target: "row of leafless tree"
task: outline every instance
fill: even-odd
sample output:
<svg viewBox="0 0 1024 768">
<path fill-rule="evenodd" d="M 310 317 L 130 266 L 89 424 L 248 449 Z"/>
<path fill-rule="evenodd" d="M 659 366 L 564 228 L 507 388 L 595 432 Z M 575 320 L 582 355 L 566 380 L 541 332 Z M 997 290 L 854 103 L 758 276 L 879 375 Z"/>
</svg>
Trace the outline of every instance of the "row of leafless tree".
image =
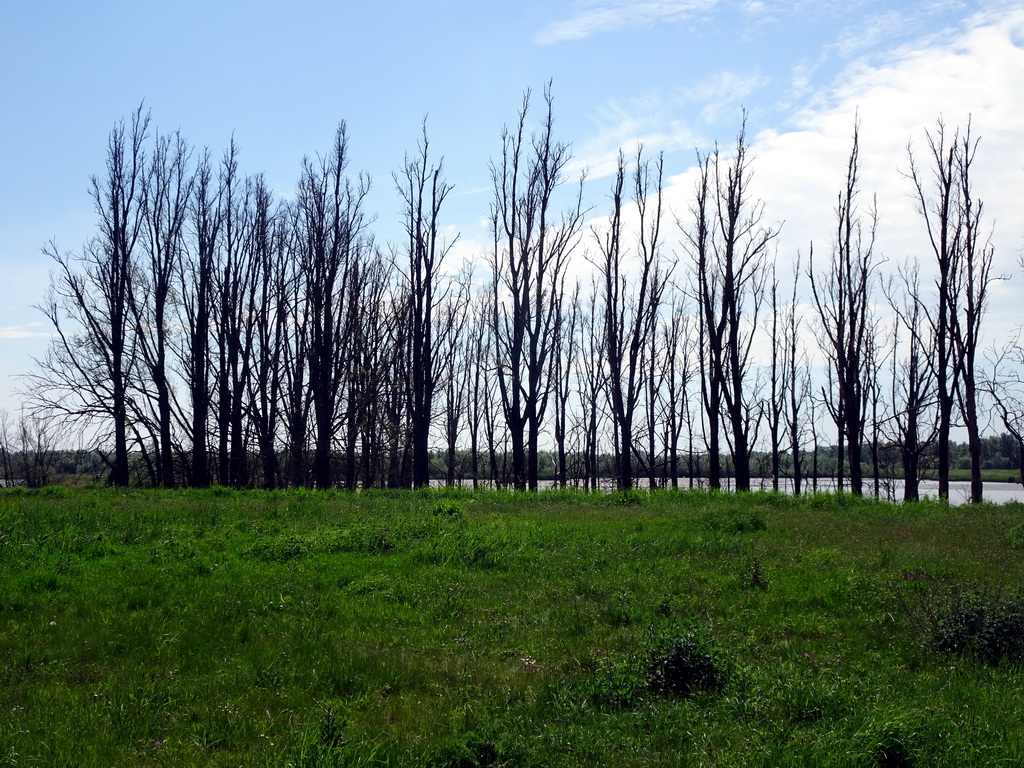
<svg viewBox="0 0 1024 768">
<path fill-rule="evenodd" d="M 874 248 L 877 212 L 860 193 L 858 126 L 837 200 L 829 253 L 777 272 L 776 228 L 750 190 L 752 163 L 744 123 L 733 146 L 698 154 L 695 190 L 686 212 L 670 212 L 664 202 L 663 158 L 620 154 L 607 216 L 588 221 L 583 178 L 569 178 L 570 147 L 555 136 L 551 94 L 545 91 L 539 118 L 527 94 L 492 163 L 491 246 L 475 266 L 449 263 L 454 240 L 443 237 L 444 205 L 451 188 L 424 135 L 392 179 L 401 201 L 403 239 L 386 247 L 374 239 L 365 202 L 370 180 L 350 171 L 349 139 L 343 122 L 328 153 L 304 161 L 293 198 L 276 199 L 262 177 L 242 175 L 234 142 L 218 161 L 178 135 L 158 133 L 141 108 L 110 132 L 105 173 L 91 179 L 98 232 L 77 252 L 45 248 L 57 266 L 43 309 L 56 331 L 48 353 L 28 379 L 32 404 L 96 431 L 114 485 L 138 481 L 159 485 L 418 486 L 431 480 L 431 448 L 446 449 L 448 481 L 453 483 L 456 451 L 469 450 L 471 478 L 536 489 L 542 449 L 553 452 L 557 481 L 597 485 L 600 455 L 613 454 L 618 486 L 631 488 L 639 476 L 674 484 L 684 461 L 691 476 L 699 455 L 712 488 L 722 485 L 722 457 L 728 457 L 737 490 L 750 488 L 753 451 L 767 451 L 776 484 L 785 467 L 799 493 L 811 445 L 837 438 L 842 456 L 839 480 L 859 495 L 865 487 L 862 467 L 884 447 L 899 447 L 908 498 L 916 498 L 922 458 L 936 440 L 941 491 L 947 494 L 950 429 L 966 425 L 980 500 L 979 398 L 989 387 L 979 371 L 978 344 L 994 257 L 971 180 L 976 148 L 970 127 L 929 131 L 924 165 L 911 154 L 908 175 L 935 260 L 920 267 L 936 277 L 934 290 L 922 289 L 918 264 L 906 261 L 884 277 Z M 996 399 L 1012 434 L 1020 436 L 1021 410 L 1003 387 Z"/>
</svg>

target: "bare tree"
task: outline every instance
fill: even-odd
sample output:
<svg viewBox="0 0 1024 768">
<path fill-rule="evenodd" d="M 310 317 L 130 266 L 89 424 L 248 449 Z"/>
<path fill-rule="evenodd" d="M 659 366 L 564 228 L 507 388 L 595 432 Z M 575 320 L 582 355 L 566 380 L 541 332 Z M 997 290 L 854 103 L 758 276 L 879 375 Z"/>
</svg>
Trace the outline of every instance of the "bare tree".
<svg viewBox="0 0 1024 768">
<path fill-rule="evenodd" d="M 256 261 L 251 238 L 254 215 L 254 202 L 263 186 L 262 178 L 241 178 L 238 166 L 238 147 L 232 139 L 222 158 L 219 178 L 220 196 L 220 228 L 213 273 L 213 338 L 216 355 L 211 357 L 216 395 L 217 455 L 218 480 L 223 485 L 242 487 L 249 484 L 245 395 L 250 374 L 252 337 L 246 299 L 256 278 Z"/>
<path fill-rule="evenodd" d="M 691 328 L 691 316 L 682 291 L 674 291 L 669 299 L 667 317 L 662 329 L 662 347 L 664 354 L 662 377 L 664 381 L 663 398 L 664 450 L 666 457 L 668 479 L 672 488 L 678 488 L 679 466 L 679 446 L 683 427 L 689 424 L 689 397 L 688 388 L 692 379 Z M 692 435 L 692 425 L 688 426 Z"/>
<path fill-rule="evenodd" d="M 251 340 L 249 344 L 251 362 L 246 391 L 248 417 L 258 453 L 262 487 L 269 489 L 277 488 L 282 482 L 278 449 L 282 416 L 282 396 L 285 378 L 283 364 L 287 360 L 286 347 L 288 337 L 290 284 L 294 279 L 293 241 L 290 212 L 286 206 L 275 211 L 269 190 L 261 183 L 255 188 L 253 222 L 251 230 L 254 278 L 250 281 L 246 302 Z"/>
<path fill-rule="evenodd" d="M 869 230 L 864 234 L 858 203 L 859 143 L 859 123 L 855 123 L 852 149 L 849 157 L 844 188 L 840 191 L 836 210 L 837 226 L 831 261 L 822 273 L 815 272 L 812 249 L 808 271 L 813 299 L 819 321 L 819 343 L 836 378 L 835 385 L 822 389 L 822 396 L 837 427 L 841 446 L 844 442 L 848 455 L 851 491 L 856 495 L 863 494 L 862 459 L 866 399 L 869 388 L 868 376 L 870 368 L 867 354 L 871 324 L 870 311 L 872 281 L 875 264 L 874 246 L 877 223 L 877 214 L 874 203 L 868 212 Z"/>
<path fill-rule="evenodd" d="M 482 475 L 480 465 L 480 431 L 486 419 L 487 395 L 491 385 L 491 359 L 489 329 L 489 297 L 484 292 L 471 299 L 467 345 L 473 362 L 470 372 L 470 388 L 467 403 L 467 417 L 470 445 L 471 475 L 474 489 L 478 488 Z"/>
<path fill-rule="evenodd" d="M 608 369 L 607 392 L 614 428 L 619 439 L 618 451 L 617 484 L 620 489 L 633 488 L 634 414 L 643 392 L 645 380 L 655 378 L 655 370 L 645 358 L 648 343 L 655 335 L 661 300 L 666 284 L 666 272 L 661 255 L 662 183 L 663 162 L 661 156 L 652 164 L 642 158 L 642 148 L 638 148 L 632 178 L 631 203 L 637 213 L 635 249 L 624 241 L 628 236 L 629 224 L 623 221 L 625 210 L 624 190 L 627 173 L 625 157 L 619 153 L 617 172 L 612 193 L 612 210 L 606 231 L 598 235 L 599 254 L 595 262 L 598 271 L 604 318 L 604 343 Z M 636 275 L 630 276 L 628 267 L 636 265 Z"/>
<path fill-rule="evenodd" d="M 191 149 L 180 134 L 156 136 L 152 153 L 144 179 L 146 206 L 141 240 L 145 256 L 138 272 L 137 288 L 132 292 L 131 310 L 136 328 L 140 329 L 139 346 L 143 363 L 154 391 L 151 399 L 155 401 L 156 463 L 157 483 L 165 487 L 175 487 L 173 423 L 179 409 L 173 401 L 169 360 L 172 317 L 176 271 L 185 248 L 185 228 L 194 177 L 189 172 Z"/>
<path fill-rule="evenodd" d="M 919 214 L 923 217 L 938 273 L 936 279 L 937 305 L 931 315 L 935 344 L 935 364 L 938 419 L 937 448 L 937 467 L 940 498 L 949 498 L 949 446 L 958 369 L 954 361 L 954 348 L 951 337 L 955 322 L 959 275 L 959 243 L 961 235 L 956 214 L 958 187 L 956 168 L 956 154 L 959 143 L 958 131 L 948 140 L 944 122 L 939 118 L 935 135 L 926 130 L 926 141 L 933 168 L 933 188 L 931 196 L 926 190 L 924 177 L 916 165 L 911 145 L 907 148 L 910 164 L 907 175 L 914 185 Z"/>
<path fill-rule="evenodd" d="M 997 277 L 992 274 L 994 250 L 991 240 L 982 230 L 983 202 L 974 196 L 971 172 L 979 141 L 972 139 L 969 121 L 957 147 L 956 170 L 959 193 L 958 215 L 962 237 L 961 275 L 959 279 L 961 308 L 956 319 L 953 339 L 961 386 L 957 390 L 958 403 L 968 434 L 968 446 L 971 474 L 971 503 L 982 503 L 983 499 L 981 429 L 978 403 L 979 387 L 977 365 L 977 355 L 990 284 Z"/>
<path fill-rule="evenodd" d="M 918 501 L 920 497 L 919 487 L 923 457 L 935 438 L 934 422 L 927 415 L 934 402 L 935 369 L 929 357 L 935 347 L 926 315 L 927 311 L 921 296 L 918 262 L 908 262 L 898 270 L 899 282 L 892 280 L 885 287 L 886 296 L 896 319 L 893 337 L 894 352 L 892 357 L 890 405 L 892 411 L 889 434 L 900 453 L 904 482 L 904 502 Z"/>
<path fill-rule="evenodd" d="M 1024 377 L 1020 374 L 1024 366 L 1024 344 L 1021 339 L 1021 328 L 1018 328 L 1013 338 L 1001 347 L 993 350 L 990 358 L 991 370 L 985 380 L 985 388 L 995 405 L 998 416 L 1004 427 L 1012 438 L 1017 448 L 1020 480 L 1024 485 Z"/>
<path fill-rule="evenodd" d="M 190 416 L 188 430 L 191 437 L 190 459 L 187 476 L 192 486 L 207 487 L 211 481 L 209 454 L 209 419 L 211 407 L 210 384 L 211 362 L 210 345 L 214 306 L 214 271 L 221 216 L 219 201 L 213 178 L 209 152 L 203 153 L 194 172 L 189 213 L 192 247 L 183 249 L 179 255 L 177 275 L 183 333 L 178 354 L 180 368 L 189 394 Z"/>
<path fill-rule="evenodd" d="M 567 443 L 569 429 L 570 399 L 572 388 L 572 368 L 579 353 L 580 295 L 580 286 L 578 282 L 573 291 L 569 306 L 563 311 L 556 328 L 556 344 L 552 354 L 553 362 L 553 387 L 555 395 L 554 422 L 553 427 L 555 446 L 555 482 L 560 487 L 567 487 L 568 481 Z"/>
<path fill-rule="evenodd" d="M 440 332 L 437 339 L 438 377 L 444 392 L 443 418 L 444 433 L 447 450 L 447 465 L 446 483 L 450 486 L 455 485 L 458 442 L 470 392 L 471 367 L 476 362 L 471 358 L 472 341 L 469 335 L 461 332 L 466 325 L 470 306 L 470 290 L 472 282 L 472 268 L 464 268 L 456 278 L 444 302 L 439 308 Z"/>
<path fill-rule="evenodd" d="M 780 307 L 779 288 L 775 263 L 771 270 L 772 275 L 769 289 L 771 314 L 770 329 L 769 395 L 765 407 L 769 438 L 770 471 L 773 491 L 778 492 L 781 469 L 783 418 L 787 401 L 786 383 L 787 384 L 785 351 L 787 340 L 787 331 L 784 314 L 784 308 Z"/>
<path fill-rule="evenodd" d="M 583 216 L 582 181 L 568 209 L 557 219 L 553 210 L 555 193 L 563 182 L 566 165 L 571 157 L 569 147 L 554 138 L 553 102 L 549 86 L 544 95 L 546 110 L 541 129 L 530 138 L 525 134 L 530 102 L 529 92 L 524 96 L 516 127 L 503 133 L 501 158 L 491 164 L 494 199 L 491 214 L 493 236 L 492 269 L 492 318 L 501 404 L 511 439 L 513 482 L 517 488 L 536 490 L 538 482 L 538 453 L 540 433 L 551 390 L 549 366 L 563 296 L 566 265 L 576 243 Z"/>
<path fill-rule="evenodd" d="M 77 254 L 62 254 L 52 242 L 43 249 L 58 265 L 43 310 L 56 331 L 45 358 L 37 362 L 40 369 L 28 377 L 29 391 L 34 406 L 53 408 L 80 419 L 106 421 L 113 435 L 113 457 L 110 461 L 110 482 L 121 487 L 129 483 L 129 412 L 130 390 L 137 365 L 137 340 L 130 321 L 136 270 L 136 247 L 145 222 L 146 163 L 145 148 L 151 118 L 138 107 L 127 124 L 122 119 L 111 132 L 108 139 L 105 177 L 92 177 L 91 194 L 98 217 L 99 233 Z"/>
<path fill-rule="evenodd" d="M 30 488 L 38 488 L 54 483 L 55 463 L 60 450 L 67 449 L 70 435 L 70 423 L 55 412 L 50 411 L 28 412 L 23 409 L 16 420 L 12 420 L 7 412 L 0 410 L 0 458 L 3 474 L 1 485 L 10 487 L 17 484 Z"/>
<path fill-rule="evenodd" d="M 804 429 L 804 415 L 805 405 L 810 395 L 810 376 L 809 367 L 806 362 L 806 355 L 802 354 L 799 342 L 801 318 L 798 313 L 798 287 L 801 270 L 799 253 L 793 264 L 793 289 L 788 306 L 784 308 L 782 322 L 785 340 L 782 360 L 783 376 L 783 387 L 786 397 L 785 428 L 787 433 L 792 466 L 793 494 L 800 495 L 802 491 L 802 441 Z"/>
<path fill-rule="evenodd" d="M 351 369 L 351 361 L 345 359 L 346 347 L 354 340 L 345 333 L 347 320 L 351 320 L 352 312 L 346 302 L 353 294 L 349 284 L 361 247 L 362 231 L 366 224 L 362 206 L 369 189 L 369 179 L 361 175 L 355 182 L 347 176 L 349 153 L 346 125 L 343 121 L 338 127 L 331 152 L 315 161 L 305 160 L 296 201 L 301 256 L 304 311 L 308 313 L 306 358 L 308 362 L 310 403 L 313 421 L 313 483 L 321 489 L 334 484 L 331 455 L 339 411 L 341 387 Z M 349 431 L 349 445 L 355 435 Z"/>
<path fill-rule="evenodd" d="M 709 380 L 717 381 L 722 407 L 728 423 L 737 492 L 750 490 L 750 458 L 757 406 L 751 394 L 751 350 L 763 297 L 767 249 L 778 232 L 764 224 L 764 202 L 750 199 L 748 186 L 751 179 L 750 159 L 745 135 L 746 115 L 732 157 L 727 160 L 716 150 L 710 162 L 714 177 L 713 236 L 711 240 L 711 263 L 707 265 L 712 277 L 702 277 L 702 309 L 705 317 L 708 348 Z M 717 299 L 713 296 L 712 285 L 717 287 Z"/>
<path fill-rule="evenodd" d="M 596 490 L 599 486 L 599 423 L 601 419 L 601 403 L 604 399 L 608 381 L 607 367 L 605 363 L 607 352 L 606 348 L 607 336 L 603 331 L 602 311 L 598 301 L 599 291 L 596 283 L 592 286 L 581 317 L 581 352 L 574 364 L 577 396 L 580 405 L 579 428 L 583 435 L 582 445 L 584 486 L 589 490 Z"/>
<path fill-rule="evenodd" d="M 930 193 L 909 146 L 910 169 L 906 176 L 913 182 L 919 213 L 924 221 L 937 268 L 937 304 L 931 316 L 936 348 L 935 358 L 938 416 L 938 472 L 940 497 L 949 497 L 949 440 L 954 408 L 957 404 L 968 433 L 971 468 L 971 498 L 974 503 L 982 500 L 980 427 L 977 410 L 976 356 L 989 285 L 996 277 L 990 273 L 995 250 L 982 232 L 982 202 L 974 198 L 971 172 L 979 141 L 972 138 L 970 120 L 962 135 L 959 127 L 949 136 L 943 121 L 939 118 L 934 134 L 926 130 L 928 153 L 933 167 Z"/>
<path fill-rule="evenodd" d="M 436 378 L 434 312 L 444 290 L 438 291 L 439 269 L 454 243 L 443 242 L 440 233 L 440 212 L 442 204 L 452 188 L 443 178 L 443 159 L 435 165 L 430 162 L 425 120 L 417 154 L 412 158 L 406 157 L 402 172 L 393 176 L 403 203 L 403 217 L 406 234 L 406 254 L 410 328 L 408 334 L 411 377 L 409 395 L 412 449 L 412 485 L 417 487 L 429 484 L 429 442 Z"/>
<path fill-rule="evenodd" d="M 698 155 L 698 179 L 691 209 L 692 225 L 681 224 L 693 263 L 694 295 L 698 309 L 698 351 L 701 374 L 702 425 L 708 460 L 708 480 L 711 488 L 717 490 L 721 488 L 720 428 L 722 405 L 723 338 L 724 326 L 717 319 L 722 315 L 721 294 L 718 272 L 713 267 L 713 242 L 715 227 L 712 209 L 712 155 Z"/>
</svg>

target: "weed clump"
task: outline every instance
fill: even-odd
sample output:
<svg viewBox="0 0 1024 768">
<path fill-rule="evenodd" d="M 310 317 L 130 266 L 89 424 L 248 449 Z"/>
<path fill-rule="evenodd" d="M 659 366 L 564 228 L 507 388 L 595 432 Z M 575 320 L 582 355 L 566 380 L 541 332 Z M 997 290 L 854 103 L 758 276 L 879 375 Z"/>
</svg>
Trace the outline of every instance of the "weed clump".
<svg viewBox="0 0 1024 768">
<path fill-rule="evenodd" d="M 1006 661 L 1012 662 L 1024 659 L 1024 594 L 1007 595 L 995 590 L 973 586 L 959 586 L 944 592 L 935 587 L 913 603 L 903 598 L 904 607 L 928 648 L 943 653 L 974 657 L 986 664 L 994 666 Z"/>
<path fill-rule="evenodd" d="M 742 581 L 745 588 L 752 590 L 767 591 L 769 584 L 769 579 L 760 558 L 754 557 L 743 575 Z"/>
<path fill-rule="evenodd" d="M 702 692 L 718 692 L 724 687 L 728 674 L 723 655 L 713 644 L 706 632 L 695 629 L 681 629 L 673 622 L 667 626 L 650 628 L 646 639 L 637 650 L 622 657 L 597 649 L 585 675 L 573 683 L 575 694 L 572 699 L 603 710 L 633 709 L 656 697 L 686 697 Z"/>
<path fill-rule="evenodd" d="M 717 533 L 736 534 L 762 532 L 768 529 L 766 518 L 760 509 L 744 507 L 727 511 L 725 514 L 718 512 L 707 513 L 702 517 L 701 522 L 706 529 Z"/>
<path fill-rule="evenodd" d="M 693 630 L 678 635 L 663 633 L 655 638 L 646 660 L 646 679 L 648 687 L 655 693 L 685 696 L 702 690 L 717 691 L 724 687 L 725 671 L 720 655 L 705 635 Z"/>
<path fill-rule="evenodd" d="M 464 518 L 464 513 L 461 507 L 451 500 L 442 500 L 435 505 L 432 510 L 432 514 L 435 518 L 453 520 Z"/>
<path fill-rule="evenodd" d="M 622 489 L 608 495 L 609 502 L 614 505 L 629 507 L 645 506 L 649 503 L 650 496 L 647 492 L 634 488 L 629 489 Z"/>
<path fill-rule="evenodd" d="M 427 764 L 439 768 L 487 768 L 510 765 L 518 765 L 521 761 L 515 750 L 510 748 L 506 738 L 489 727 L 485 727 L 477 731 L 471 731 L 452 738 L 435 753 L 427 756 Z"/>
</svg>

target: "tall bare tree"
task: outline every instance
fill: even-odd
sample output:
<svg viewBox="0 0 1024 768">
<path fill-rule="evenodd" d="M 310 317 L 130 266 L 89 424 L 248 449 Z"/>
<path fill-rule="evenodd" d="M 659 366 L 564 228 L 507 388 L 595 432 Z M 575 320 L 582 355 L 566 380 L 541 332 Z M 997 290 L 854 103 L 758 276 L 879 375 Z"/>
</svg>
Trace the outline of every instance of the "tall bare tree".
<svg viewBox="0 0 1024 768">
<path fill-rule="evenodd" d="M 696 284 L 692 289 L 698 310 L 698 353 L 701 375 L 702 426 L 708 461 L 708 481 L 711 488 L 717 491 L 721 486 L 721 462 L 720 447 L 722 404 L 723 341 L 724 325 L 717 319 L 723 314 L 718 272 L 713 268 L 713 243 L 715 224 L 713 212 L 712 155 L 698 155 L 698 178 L 690 211 L 692 222 L 680 224 L 685 236 L 692 261 L 692 274 Z"/>
<path fill-rule="evenodd" d="M 859 122 L 855 122 L 852 149 L 848 160 L 845 184 L 839 194 L 836 210 L 837 227 L 830 263 L 820 274 L 815 269 L 812 249 L 808 270 L 813 300 L 819 321 L 819 343 L 837 381 L 822 390 L 823 398 L 840 434 L 840 444 L 845 443 L 849 467 L 851 492 L 857 495 L 863 494 L 862 458 L 866 401 L 869 385 L 870 361 L 867 355 L 871 329 L 870 305 L 875 266 L 874 245 L 878 213 L 873 203 L 868 212 L 869 225 L 865 234 L 857 200 L 859 192 Z"/>
<path fill-rule="evenodd" d="M 798 312 L 798 289 L 801 270 L 799 253 L 793 264 L 793 287 L 789 302 L 783 311 L 782 323 L 784 330 L 784 341 L 782 359 L 782 385 L 786 399 L 785 424 L 792 467 L 793 494 L 801 495 L 803 470 L 802 443 L 806 418 L 805 413 L 807 400 L 810 396 L 810 371 L 800 344 L 800 329 L 802 319 Z"/>
<path fill-rule="evenodd" d="M 896 320 L 893 337 L 894 351 L 892 359 L 890 406 L 892 410 L 889 433 L 890 437 L 899 450 L 904 480 L 903 500 L 909 502 L 919 500 L 923 457 L 935 438 L 934 421 L 928 418 L 929 411 L 934 404 L 935 369 L 929 356 L 935 347 L 927 319 L 927 309 L 921 295 L 918 263 L 909 261 L 898 269 L 898 279 L 892 279 L 885 285 L 885 293 Z"/>
<path fill-rule="evenodd" d="M 957 212 L 958 180 L 956 170 L 956 155 L 959 142 L 959 132 L 948 138 L 945 123 L 939 118 L 935 134 L 926 130 L 926 142 L 933 175 L 930 195 L 922 171 L 917 166 L 911 146 L 907 148 L 910 165 L 907 175 L 914 185 L 919 214 L 923 218 L 937 270 L 936 283 L 937 305 L 931 314 L 935 344 L 935 362 L 938 420 L 937 445 L 937 469 L 940 497 L 949 498 L 950 440 L 958 368 L 955 363 L 952 339 L 959 289 L 960 233 Z"/>
<path fill-rule="evenodd" d="M 672 292 L 667 304 L 667 316 L 662 327 L 663 373 L 664 387 L 658 390 L 663 399 L 663 442 L 668 480 L 672 488 L 678 488 L 679 466 L 679 448 L 683 427 L 688 426 L 692 435 L 692 427 L 689 423 L 689 387 L 693 373 L 691 326 L 691 316 L 683 293 L 677 290 Z"/>
<path fill-rule="evenodd" d="M 562 184 L 571 155 L 569 147 L 555 139 L 552 95 L 549 86 L 543 95 L 546 108 L 541 127 L 530 137 L 526 136 L 531 94 L 525 93 L 515 128 L 503 132 L 501 157 L 490 165 L 494 196 L 491 215 L 494 248 L 490 257 L 492 272 L 492 319 L 501 403 L 511 440 L 513 482 L 517 488 L 536 490 L 538 483 L 538 459 L 540 434 L 551 390 L 549 364 L 565 289 L 564 281 L 569 257 L 576 244 L 583 217 L 582 181 L 561 217 L 554 210 L 556 192 Z"/>
<path fill-rule="evenodd" d="M 989 289 L 992 281 L 999 278 L 992 273 L 994 258 L 994 247 L 988 233 L 983 230 L 983 202 L 974 195 L 972 173 L 978 142 L 971 134 L 971 125 L 969 120 L 957 146 L 956 171 L 959 188 L 959 207 L 957 212 L 960 223 L 962 249 L 960 285 L 960 308 L 954 328 L 954 344 L 961 385 L 957 391 L 958 404 L 968 435 L 968 449 L 971 473 L 971 503 L 983 503 L 981 424 L 978 408 L 979 389 L 977 353 L 981 338 L 981 327 L 987 306 Z"/>
<path fill-rule="evenodd" d="M 339 413 L 341 387 L 352 367 L 344 355 L 354 338 L 346 333 L 346 321 L 352 321 L 352 308 L 346 302 L 354 295 L 349 284 L 362 248 L 363 230 L 366 224 L 362 203 L 369 190 L 369 179 L 361 175 L 355 181 L 348 176 L 349 151 L 346 125 L 343 121 L 337 129 L 331 151 L 317 160 L 305 160 L 296 200 L 305 309 L 309 316 L 307 350 L 310 401 L 313 421 L 313 483 L 321 489 L 334 484 L 331 456 Z M 349 432 L 350 446 L 355 433 Z"/>
<path fill-rule="evenodd" d="M 221 216 L 217 187 L 214 183 L 210 155 L 207 150 L 200 158 L 193 176 L 193 186 L 189 213 L 191 248 L 182 249 L 178 264 L 178 284 L 183 330 L 179 353 L 180 367 L 189 395 L 190 416 L 188 429 L 191 439 L 190 460 L 186 475 L 191 485 L 207 487 L 212 481 L 209 456 L 209 437 L 211 353 L 210 346 L 214 307 L 214 271 Z"/>
<path fill-rule="evenodd" d="M 954 408 L 958 406 L 968 432 L 972 502 L 982 501 L 980 424 L 977 409 L 976 357 L 989 286 L 996 277 L 991 271 L 994 254 L 991 242 L 982 230 L 982 202 L 974 197 L 972 172 L 978 141 L 972 137 L 970 120 L 963 132 L 957 127 L 950 136 L 941 117 L 934 132 L 926 131 L 926 140 L 932 171 L 932 182 L 929 188 L 909 146 L 910 168 L 906 176 L 913 182 L 919 215 L 923 218 L 937 269 L 936 285 L 937 305 L 931 314 L 936 348 L 935 359 L 938 415 L 938 462 L 939 496 L 949 497 L 949 446 Z"/>
<path fill-rule="evenodd" d="M 43 310 L 56 331 L 45 358 L 39 361 L 39 370 L 28 378 L 34 402 L 43 407 L 53 407 L 75 417 L 104 421 L 113 435 L 113 456 L 109 461 L 111 483 L 122 487 L 130 481 L 129 443 L 130 396 L 138 361 L 137 338 L 133 328 L 131 310 L 136 281 L 138 241 L 145 225 L 147 160 L 144 148 L 149 137 L 150 117 L 140 105 L 127 123 L 123 120 L 116 125 L 108 137 L 105 176 L 92 176 L 90 192 L 98 218 L 99 232 L 78 254 L 61 253 L 53 242 L 43 249 L 58 266 Z"/>
<path fill-rule="evenodd" d="M 406 158 L 401 174 L 395 174 L 394 180 L 402 200 L 404 225 L 406 234 L 406 259 L 410 325 L 408 339 L 410 354 L 410 376 L 409 403 L 412 449 L 412 485 L 417 487 L 429 484 L 429 440 L 433 411 L 433 396 L 436 385 L 435 337 L 434 318 L 437 303 L 444 293 L 438 284 L 440 267 L 455 241 L 445 242 L 440 234 L 440 213 L 442 204 L 452 188 L 443 178 L 443 158 L 433 165 L 429 157 L 429 143 L 424 122 L 416 156 Z"/>
<path fill-rule="evenodd" d="M 718 150 L 701 165 L 713 171 L 712 225 L 708 273 L 699 278 L 702 311 L 708 348 L 709 382 L 716 382 L 721 407 L 728 423 L 737 492 L 750 490 L 752 441 L 758 409 L 752 391 L 750 353 L 764 296 L 764 288 L 767 272 L 765 267 L 768 248 L 778 231 L 764 224 L 764 202 L 750 197 L 751 163 L 746 137 L 746 115 L 731 157 L 725 158 Z M 707 405 L 710 421 L 713 403 Z"/>
<path fill-rule="evenodd" d="M 139 333 L 139 346 L 143 363 L 154 391 L 157 441 L 156 452 L 157 482 L 165 487 L 175 487 L 173 423 L 177 404 L 173 402 L 169 356 L 171 344 L 168 338 L 171 331 L 176 272 L 185 247 L 185 228 L 194 178 L 188 168 L 192 150 L 180 134 L 156 136 L 152 153 L 144 179 L 146 204 L 142 244 L 145 255 L 139 269 L 138 287 L 132 293 L 132 310 L 135 327 L 146 330 Z"/>
<path fill-rule="evenodd" d="M 597 235 L 599 247 L 595 263 L 598 271 L 604 317 L 605 351 L 607 356 L 608 374 L 607 392 L 614 428 L 619 440 L 618 451 L 617 486 L 629 490 L 634 484 L 633 455 L 636 449 L 634 441 L 634 415 L 648 379 L 653 380 L 656 373 L 645 357 L 650 340 L 655 337 L 662 295 L 665 289 L 667 277 L 661 254 L 662 194 L 663 159 L 659 156 L 653 164 L 643 158 L 641 148 L 637 148 L 629 198 L 624 195 L 628 164 L 620 151 L 612 195 L 612 209 L 606 230 Z M 628 205 L 635 210 L 636 245 L 630 244 L 630 222 L 624 221 Z M 637 272 L 631 275 L 630 266 L 635 266 Z"/>
</svg>

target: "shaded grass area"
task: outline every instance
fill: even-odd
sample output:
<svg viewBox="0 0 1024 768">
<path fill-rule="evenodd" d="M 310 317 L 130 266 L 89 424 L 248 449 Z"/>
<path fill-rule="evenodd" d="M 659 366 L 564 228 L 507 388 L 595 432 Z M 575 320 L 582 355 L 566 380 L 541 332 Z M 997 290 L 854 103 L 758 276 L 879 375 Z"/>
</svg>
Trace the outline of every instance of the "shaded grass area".
<svg viewBox="0 0 1024 768">
<path fill-rule="evenodd" d="M 1024 699 L 1020 697 L 1024 506 L 950 508 L 932 502 L 898 507 L 841 496 L 720 495 L 698 492 L 593 495 L 569 490 L 528 494 L 452 491 L 336 493 L 199 491 L 19 490 L 0 491 L 0 765 L 153 766 L 610 766 L 899 766 L 1011 765 L 1024 763 Z"/>
</svg>

